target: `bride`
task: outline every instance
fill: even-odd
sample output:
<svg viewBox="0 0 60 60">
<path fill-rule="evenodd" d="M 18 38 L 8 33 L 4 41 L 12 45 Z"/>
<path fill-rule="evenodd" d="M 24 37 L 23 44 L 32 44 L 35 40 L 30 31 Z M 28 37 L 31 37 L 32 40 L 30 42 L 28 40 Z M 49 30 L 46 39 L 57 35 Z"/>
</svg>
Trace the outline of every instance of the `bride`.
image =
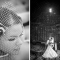
<svg viewBox="0 0 60 60">
<path fill-rule="evenodd" d="M 15 14 L 14 12 L 6 8 L 2 8 L 2 7 L 0 8 L 0 50 L 2 50 L 3 52 L 8 53 L 6 55 L 0 56 L 0 60 L 28 60 L 29 59 L 29 43 L 28 40 L 25 40 L 25 38 L 24 38 L 24 27 L 23 27 L 23 24 L 21 18 Z M 0 55 L 1 55 L 1 54 Z"/>
<path fill-rule="evenodd" d="M 47 40 L 47 44 L 48 46 L 46 50 L 42 56 L 45 58 L 49 59 L 47 58 L 49 58 L 53 59 L 51 58 L 55 58 L 59 55 L 53 50 L 54 44 L 54 37 L 49 37 L 49 40 Z"/>
</svg>

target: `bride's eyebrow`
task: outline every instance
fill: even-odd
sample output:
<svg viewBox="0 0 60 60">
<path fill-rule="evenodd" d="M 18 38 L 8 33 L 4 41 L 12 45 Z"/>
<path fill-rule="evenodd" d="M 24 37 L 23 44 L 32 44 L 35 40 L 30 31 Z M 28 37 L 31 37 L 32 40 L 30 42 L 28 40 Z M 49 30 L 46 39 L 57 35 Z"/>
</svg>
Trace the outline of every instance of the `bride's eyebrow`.
<svg viewBox="0 0 60 60">
<path fill-rule="evenodd" d="M 19 37 L 17 36 L 13 36 L 15 35 L 11 36 L 9 37 Z"/>
</svg>

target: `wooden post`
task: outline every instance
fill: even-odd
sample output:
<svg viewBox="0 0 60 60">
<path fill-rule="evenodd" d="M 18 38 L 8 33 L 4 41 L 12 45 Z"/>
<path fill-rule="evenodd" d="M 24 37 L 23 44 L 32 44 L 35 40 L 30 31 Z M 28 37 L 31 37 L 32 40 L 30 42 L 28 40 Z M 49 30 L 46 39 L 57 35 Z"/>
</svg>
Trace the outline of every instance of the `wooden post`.
<svg viewBox="0 0 60 60">
<path fill-rule="evenodd" d="M 55 51 L 57 51 L 57 43 L 55 43 Z"/>
</svg>

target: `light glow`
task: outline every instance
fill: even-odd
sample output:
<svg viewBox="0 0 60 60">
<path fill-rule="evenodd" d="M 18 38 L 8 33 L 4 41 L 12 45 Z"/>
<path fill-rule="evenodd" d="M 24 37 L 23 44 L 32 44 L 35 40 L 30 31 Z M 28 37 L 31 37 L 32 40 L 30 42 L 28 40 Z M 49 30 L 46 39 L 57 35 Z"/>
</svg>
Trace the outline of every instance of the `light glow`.
<svg viewBox="0 0 60 60">
<path fill-rule="evenodd" d="M 50 9 L 49 7 L 49 12 L 52 13 L 53 12 L 51 7 Z"/>
</svg>

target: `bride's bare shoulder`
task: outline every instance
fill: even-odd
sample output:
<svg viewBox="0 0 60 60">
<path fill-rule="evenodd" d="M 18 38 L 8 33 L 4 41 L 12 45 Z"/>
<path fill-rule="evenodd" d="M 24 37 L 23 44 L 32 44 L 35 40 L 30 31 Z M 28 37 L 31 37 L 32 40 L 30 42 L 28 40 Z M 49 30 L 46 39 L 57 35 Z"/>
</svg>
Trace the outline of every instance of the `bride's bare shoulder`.
<svg viewBox="0 0 60 60">
<path fill-rule="evenodd" d="M 0 57 L 0 60 L 10 60 L 8 56 L 4 57 Z"/>
</svg>

